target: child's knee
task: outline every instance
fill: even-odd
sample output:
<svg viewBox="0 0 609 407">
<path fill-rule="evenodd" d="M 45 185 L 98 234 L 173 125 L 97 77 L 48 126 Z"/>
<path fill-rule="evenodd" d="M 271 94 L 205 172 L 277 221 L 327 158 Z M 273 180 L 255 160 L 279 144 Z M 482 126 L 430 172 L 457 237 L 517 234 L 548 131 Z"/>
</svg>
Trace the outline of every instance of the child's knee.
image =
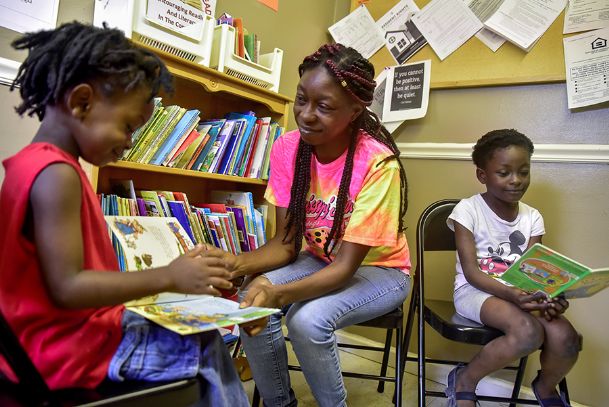
<svg viewBox="0 0 609 407">
<path fill-rule="evenodd" d="M 511 345 L 519 350 L 522 355 L 527 355 L 532 353 L 539 349 L 542 345 L 545 337 L 543 327 L 534 318 L 527 315 L 519 323 L 511 336 L 515 342 Z"/>
<path fill-rule="evenodd" d="M 566 323 L 562 328 L 552 332 L 553 337 L 552 341 L 558 344 L 557 349 L 561 354 L 562 357 L 567 358 L 571 358 L 576 357 L 581 350 L 583 338 L 570 324 Z"/>
</svg>

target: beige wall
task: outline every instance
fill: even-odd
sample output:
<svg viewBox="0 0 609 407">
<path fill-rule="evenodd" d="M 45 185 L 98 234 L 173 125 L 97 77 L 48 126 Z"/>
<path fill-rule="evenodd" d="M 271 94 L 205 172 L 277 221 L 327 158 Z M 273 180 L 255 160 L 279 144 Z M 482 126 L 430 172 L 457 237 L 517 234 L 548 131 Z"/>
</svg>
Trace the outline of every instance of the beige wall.
<svg viewBox="0 0 609 407">
<path fill-rule="evenodd" d="M 545 85 L 432 91 L 428 117 L 402 126 L 398 139 L 400 143 L 417 142 L 473 142 L 487 131 L 498 128 L 513 127 L 529 135 L 536 144 L 609 144 L 609 104 L 575 113 L 567 110 L 564 84 Z M 609 266 L 609 164 L 545 163 L 534 161 L 532 167 L 532 183 L 523 201 L 539 209 L 544 216 L 546 227 L 545 243 L 558 250 L 593 267 Z M 584 337 L 584 349 L 577 364 L 567 378 L 572 398 L 579 402 L 595 406 L 607 405 L 606 390 L 609 384 L 609 326 L 605 312 L 609 307 L 609 294 L 604 292 L 592 298 L 572 300 L 567 316 Z M 463 198 L 484 190 L 475 178 L 473 164 L 467 161 L 446 160 L 404 159 L 410 183 L 410 204 L 407 220 L 410 247 L 415 250 L 415 230 L 417 217 L 429 203 L 442 198 Z M 450 299 L 454 270 L 454 258 L 445 256 L 438 263 L 440 278 L 433 280 L 433 295 Z M 430 351 L 437 355 L 446 354 L 446 342 L 432 334 Z M 538 367 L 537 356 L 530 359 L 525 385 L 529 383 Z"/>
<path fill-rule="evenodd" d="M 496 128 L 513 127 L 528 134 L 535 143 L 570 143 L 609 144 L 609 109 L 607 105 L 574 113 L 566 109 L 564 84 L 521 86 L 432 91 L 429 110 L 425 118 L 406 123 L 398 131 L 398 142 L 473 142 L 485 132 Z M 524 200 L 540 210 L 545 217 L 547 232 L 544 242 L 592 266 L 609 266 L 609 166 L 599 164 L 545 163 L 533 162 L 533 182 Z M 280 92 L 292 97 L 298 80 L 296 69 L 303 57 L 328 40 L 326 27 L 349 11 L 349 1 L 310 0 L 306 2 L 281 1 L 279 14 L 274 13 L 254 0 L 218 0 L 218 10 L 245 17 L 246 28 L 260 35 L 263 52 L 276 45 L 285 51 Z M 593 298 L 572 301 L 568 316 L 584 337 L 584 349 L 577 365 L 569 376 L 569 384 L 573 399 L 594 406 L 606 405 L 605 391 L 609 385 L 609 326 L 604 313 L 609 307 L 609 296 L 606 292 Z M 466 197 L 482 190 L 474 177 L 473 166 L 467 161 L 446 160 L 404 159 L 410 185 L 410 207 L 407 215 L 408 237 L 413 251 L 415 242 L 414 235 L 418 214 L 432 201 L 447 197 Z M 0 135 L 0 159 L 16 151 L 31 138 L 38 124 L 33 118 L 19 119 L 12 109 L 18 99 L 16 94 L 9 94 L 5 86 L 0 86 L 0 119 L 5 129 Z M 62 0 L 60 4 L 60 21 L 76 20 L 92 21 L 92 1 Z M 454 258 L 445 256 L 436 263 L 443 274 L 433 286 L 434 294 L 448 298 L 453 277 Z M 7 46 L 16 33 L 0 28 L 0 56 L 17 60 L 22 58 Z M 433 354 L 447 353 L 445 344 L 430 334 Z M 377 339 L 377 333 L 370 330 L 356 330 Z M 536 363 L 532 359 L 527 379 L 531 379 Z M 471 353 L 473 349 L 464 349 L 463 354 Z"/>
</svg>

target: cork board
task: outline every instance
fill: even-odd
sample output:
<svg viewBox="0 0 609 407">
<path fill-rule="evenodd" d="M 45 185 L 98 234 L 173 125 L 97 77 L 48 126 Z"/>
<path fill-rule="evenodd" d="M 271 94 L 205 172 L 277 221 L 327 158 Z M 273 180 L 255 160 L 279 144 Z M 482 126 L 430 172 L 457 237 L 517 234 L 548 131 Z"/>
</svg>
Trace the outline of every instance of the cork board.
<svg viewBox="0 0 609 407">
<path fill-rule="evenodd" d="M 431 88 L 451 88 L 557 82 L 565 81 L 565 70 L 562 33 L 564 13 L 561 14 L 528 53 L 508 42 L 504 43 L 495 53 L 474 36 L 442 62 L 428 44 L 411 57 L 406 63 L 430 59 L 432 63 Z M 399 0 L 369 0 L 364 2 L 374 20 L 378 20 L 382 16 L 396 4 Z M 383 47 L 369 59 L 375 67 L 377 73 L 386 66 L 397 64 L 387 49 Z M 419 8 L 423 8 L 430 0 L 414 0 Z M 360 5 L 360 0 L 351 0 L 351 11 Z"/>
</svg>

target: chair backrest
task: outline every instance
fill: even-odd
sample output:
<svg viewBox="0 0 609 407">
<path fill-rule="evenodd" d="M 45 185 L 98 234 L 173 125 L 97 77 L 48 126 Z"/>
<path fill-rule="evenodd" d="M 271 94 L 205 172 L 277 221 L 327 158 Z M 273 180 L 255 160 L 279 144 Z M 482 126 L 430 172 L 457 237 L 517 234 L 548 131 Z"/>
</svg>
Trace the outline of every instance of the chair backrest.
<svg viewBox="0 0 609 407">
<path fill-rule="evenodd" d="M 417 226 L 417 236 L 416 240 L 417 252 L 416 278 L 415 283 L 420 293 L 423 293 L 424 265 L 424 255 L 426 251 L 455 251 L 456 249 L 454 234 L 446 224 L 446 220 L 459 200 L 455 199 L 445 199 L 433 203 L 424 210 L 419 218 Z M 419 297 L 422 306 L 423 295 Z"/>
<path fill-rule="evenodd" d="M 5 359 L 17 377 L 19 382 L 19 387 L 24 390 L 24 394 L 30 401 L 34 402 L 49 401 L 53 400 L 52 392 L 49 389 L 44 380 L 21 345 L 19 340 L 13 331 L 1 312 L 0 313 L 0 353 Z"/>
</svg>

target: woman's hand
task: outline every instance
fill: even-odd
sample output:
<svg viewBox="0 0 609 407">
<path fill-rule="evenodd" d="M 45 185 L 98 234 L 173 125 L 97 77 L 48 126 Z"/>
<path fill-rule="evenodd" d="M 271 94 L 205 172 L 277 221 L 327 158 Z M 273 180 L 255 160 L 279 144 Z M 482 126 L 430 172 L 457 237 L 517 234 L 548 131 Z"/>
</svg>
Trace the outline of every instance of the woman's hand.
<svg viewBox="0 0 609 407">
<path fill-rule="evenodd" d="M 280 300 L 276 286 L 275 286 L 263 276 L 259 276 L 250 283 L 247 290 L 247 293 L 240 304 L 241 308 L 252 306 L 275 308 L 281 308 Z"/>
<path fill-rule="evenodd" d="M 268 316 L 267 316 L 245 323 L 241 324 L 240 327 L 250 336 L 254 336 L 261 332 L 268 324 Z"/>
</svg>

